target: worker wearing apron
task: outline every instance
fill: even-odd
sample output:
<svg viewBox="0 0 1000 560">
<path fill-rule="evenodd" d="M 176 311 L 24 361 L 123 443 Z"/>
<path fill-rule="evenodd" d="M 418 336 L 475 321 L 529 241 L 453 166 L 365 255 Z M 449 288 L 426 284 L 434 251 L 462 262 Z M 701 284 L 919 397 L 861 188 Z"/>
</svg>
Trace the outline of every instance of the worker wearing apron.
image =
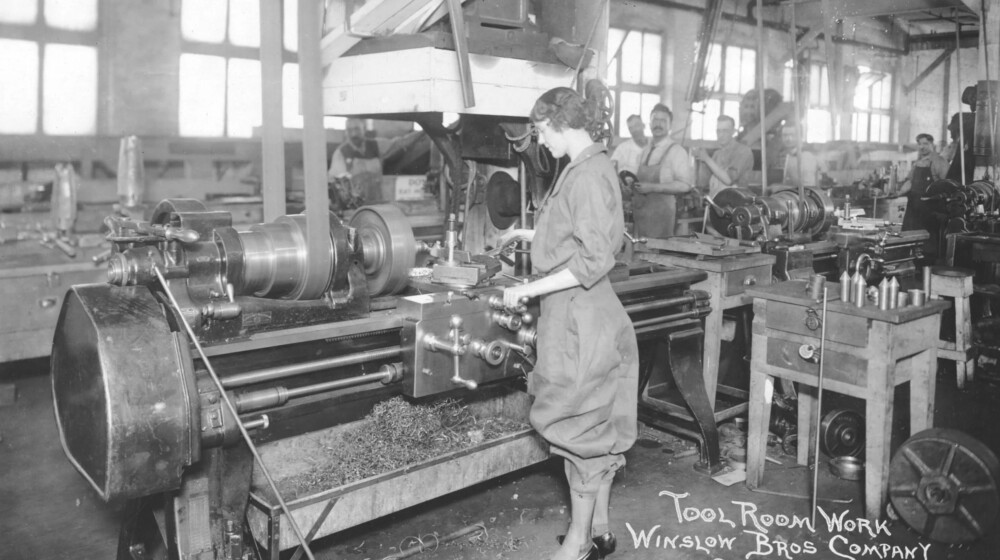
<svg viewBox="0 0 1000 560">
<path fill-rule="evenodd" d="M 525 298 L 541 296 L 541 309 L 538 327 L 538 358 L 529 382 L 529 391 L 534 397 L 529 419 L 533 427 L 550 443 L 552 452 L 565 457 L 565 468 L 571 491 L 571 523 L 561 547 L 552 558 L 558 560 L 593 559 L 614 551 L 614 535 L 609 531 L 608 506 L 614 473 L 626 463 L 623 454 L 637 438 L 638 349 L 633 327 L 607 276 L 614 265 L 614 254 L 622 243 L 624 223 L 617 176 L 603 146 L 593 143 L 585 128 L 589 113 L 583 99 L 570 88 L 556 88 L 541 96 L 530 116 L 539 132 L 539 140 L 558 158 L 569 154 L 571 161 L 539 206 L 535 230 L 515 230 L 504 235 L 502 245 L 520 239 L 533 240 L 531 254 L 534 272 L 542 277 L 530 283 L 508 287 L 504 293 L 505 306 L 514 307 Z"/>
<path fill-rule="evenodd" d="M 919 159 L 914 163 L 909 175 L 904 181 L 898 195 L 907 195 L 907 203 L 902 226 L 903 231 L 926 229 L 930 234 L 930 238 L 924 242 L 923 252 L 926 260 L 933 264 L 937 254 L 938 240 L 938 227 L 931 208 L 934 202 L 922 200 L 930 184 L 945 177 L 948 170 L 948 163 L 943 157 L 934 151 L 934 138 L 927 134 L 919 134 L 917 138 Z"/>
<path fill-rule="evenodd" d="M 672 112 L 664 105 L 658 104 L 651 110 L 650 121 L 652 139 L 643 149 L 637 174 L 638 181 L 633 187 L 632 204 L 636 236 L 662 239 L 674 236 L 677 217 L 677 197 L 692 190 L 694 183 L 693 174 L 686 150 L 669 137 L 672 124 Z"/>
</svg>

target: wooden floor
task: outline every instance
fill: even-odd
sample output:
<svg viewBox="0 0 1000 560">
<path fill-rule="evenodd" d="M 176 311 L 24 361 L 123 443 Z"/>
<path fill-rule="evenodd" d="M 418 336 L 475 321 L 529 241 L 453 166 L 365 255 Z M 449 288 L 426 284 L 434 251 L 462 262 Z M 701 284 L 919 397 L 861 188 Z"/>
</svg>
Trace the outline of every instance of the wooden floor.
<svg viewBox="0 0 1000 560">
<path fill-rule="evenodd" d="M 54 419 L 45 360 L 0 365 L 0 381 L 17 383 L 17 404 L 0 408 L 0 559 L 114 559 L 121 505 L 103 503 L 67 461 L 60 446 Z M 764 513 L 809 517 L 808 501 L 752 493 L 740 483 L 727 488 L 693 471 L 694 456 L 676 460 L 671 455 L 689 444 L 667 437 L 660 441 L 642 440 L 627 455 L 629 466 L 616 480 L 612 516 L 620 550 L 611 559 L 680 559 L 745 558 L 749 552 L 768 550 L 752 532 L 758 532 L 740 512 L 744 502 Z M 565 532 L 568 498 L 559 463 L 553 461 L 399 513 L 313 544 L 317 559 L 378 560 L 398 550 L 401 541 L 416 535 L 446 534 L 476 521 L 483 521 L 490 531 L 487 542 L 458 541 L 414 558 L 499 560 L 497 559 L 546 559 L 556 550 L 555 535 Z M 968 547 L 948 547 L 923 540 L 899 522 L 887 525 L 892 534 L 870 538 L 856 532 L 830 531 L 821 516 L 816 534 L 800 529 L 769 529 L 768 542 L 814 543 L 816 554 L 779 554 L 776 548 L 755 558 L 825 559 L 837 557 L 829 547 L 843 547 L 887 544 L 917 551 L 925 544 L 929 560 L 974 560 L 995 558 L 1000 546 L 1000 522 L 996 522 L 986 538 Z M 995 419 L 1000 405 L 997 390 L 975 385 L 961 394 L 954 387 L 953 377 L 940 376 L 938 386 L 937 426 L 962 429 L 1000 452 L 1000 423 Z M 821 495 L 854 500 L 850 505 L 826 504 L 827 511 L 846 512 L 847 518 L 863 517 L 861 485 L 835 479 L 821 470 Z M 794 458 L 786 457 L 784 467 L 768 464 L 763 488 L 806 494 L 811 472 L 794 466 Z M 662 492 L 688 495 L 680 505 L 721 510 L 735 526 L 702 520 L 678 521 L 672 499 Z M 650 532 L 655 526 L 662 538 L 660 549 L 633 539 L 630 530 Z M 898 407 L 893 429 L 895 446 L 909 430 L 904 407 Z M 705 549 L 705 543 L 720 536 L 734 539 L 731 549 Z M 684 547 L 684 538 L 699 539 L 701 547 Z M 880 558 L 856 553 L 858 560 Z"/>
</svg>

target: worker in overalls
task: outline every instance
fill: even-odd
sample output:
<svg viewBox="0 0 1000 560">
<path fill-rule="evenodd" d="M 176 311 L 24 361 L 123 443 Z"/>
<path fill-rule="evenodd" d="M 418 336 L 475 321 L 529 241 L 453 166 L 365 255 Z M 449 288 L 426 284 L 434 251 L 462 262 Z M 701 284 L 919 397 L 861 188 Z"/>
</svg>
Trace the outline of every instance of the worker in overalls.
<svg viewBox="0 0 1000 560">
<path fill-rule="evenodd" d="M 532 426 L 550 443 L 552 452 L 564 457 L 571 498 L 571 523 L 554 560 L 596 559 L 611 553 L 616 547 L 608 516 L 613 475 L 626 463 L 623 453 L 631 447 L 637 436 L 638 351 L 634 329 L 608 278 L 623 238 L 622 202 L 618 179 L 604 146 L 593 142 L 585 128 L 592 112 L 584 99 L 571 88 L 555 88 L 539 97 L 530 116 L 538 133 L 538 140 L 557 158 L 567 155 L 572 159 L 538 207 L 535 230 L 513 230 L 500 239 L 504 246 L 516 240 L 532 240 L 531 257 L 537 280 L 504 289 L 504 304 L 512 309 L 527 298 L 540 297 L 541 308 L 538 326 L 537 362 L 527 384 L 534 398 L 529 417 Z"/>
<path fill-rule="evenodd" d="M 938 225 L 932 211 L 933 202 L 921 200 L 926 196 L 927 187 L 933 182 L 946 177 L 949 164 L 934 148 L 934 138 L 929 134 L 919 134 L 916 138 L 918 145 L 918 158 L 914 163 L 907 177 L 900 186 L 899 195 L 908 197 L 902 227 L 903 231 L 926 229 L 931 234 L 929 239 L 924 243 L 923 252 L 926 261 L 932 263 L 936 257 L 938 244 Z"/>
<path fill-rule="evenodd" d="M 650 119 L 651 141 L 644 147 L 640 157 L 640 166 L 637 173 L 638 181 L 633 187 L 632 203 L 636 234 L 642 237 L 663 239 L 674 236 L 677 217 L 677 197 L 693 190 L 694 178 L 688 154 L 684 148 L 669 137 L 672 124 L 672 113 L 668 107 L 657 103 L 651 111 Z"/>
</svg>

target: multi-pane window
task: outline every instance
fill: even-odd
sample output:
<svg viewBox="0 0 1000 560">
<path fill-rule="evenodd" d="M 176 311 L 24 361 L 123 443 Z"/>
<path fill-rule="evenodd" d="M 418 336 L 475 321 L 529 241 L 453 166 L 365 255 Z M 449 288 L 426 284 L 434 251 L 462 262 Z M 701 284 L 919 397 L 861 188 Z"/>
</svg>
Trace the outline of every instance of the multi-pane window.
<svg viewBox="0 0 1000 560">
<path fill-rule="evenodd" d="M 755 87 L 756 51 L 749 49 L 712 43 L 709 48 L 706 73 L 703 85 L 707 97 L 693 105 L 690 124 L 692 140 L 715 140 L 717 119 L 722 114 L 732 117 L 739 127 L 739 106 L 741 97 Z"/>
<path fill-rule="evenodd" d="M 250 137 L 262 121 L 259 0 L 182 0 L 181 31 L 184 44 L 179 66 L 179 133 L 183 136 L 214 137 Z M 299 100 L 298 65 L 294 63 L 297 38 L 297 1 L 284 0 L 284 44 L 283 93 L 284 126 L 292 128 L 302 128 L 302 118 L 299 114 Z M 332 128 L 343 128 L 343 118 L 325 117 L 325 126 Z"/>
<path fill-rule="evenodd" d="M 659 33 L 613 28 L 609 28 L 608 45 L 611 56 L 608 68 L 608 82 L 612 89 L 615 99 L 617 131 L 619 136 L 628 136 L 626 120 L 631 114 L 639 114 L 647 123 L 653 106 L 660 101 L 660 94 L 662 90 L 662 37 Z"/>
<path fill-rule="evenodd" d="M 97 133 L 98 77 L 97 32 L 98 0 L 18 0 L 0 2 L 0 134 L 92 135 Z"/>
<path fill-rule="evenodd" d="M 821 143 L 830 141 L 834 139 L 832 122 L 832 109 L 829 95 L 830 91 L 827 65 L 818 63 L 798 64 L 797 70 L 800 74 L 808 77 L 808 94 L 803 101 L 805 105 L 806 117 L 805 127 L 806 131 L 805 141 L 812 143 Z M 784 99 L 789 102 L 794 101 L 793 80 L 793 65 L 790 61 L 785 64 L 784 73 Z"/>
<path fill-rule="evenodd" d="M 856 141 L 882 142 L 887 143 L 891 141 L 892 115 L 891 111 L 892 91 L 892 76 L 881 72 L 874 72 L 866 67 L 858 67 L 860 76 L 855 90 L 854 101 L 854 112 L 852 116 L 852 138 Z"/>
</svg>

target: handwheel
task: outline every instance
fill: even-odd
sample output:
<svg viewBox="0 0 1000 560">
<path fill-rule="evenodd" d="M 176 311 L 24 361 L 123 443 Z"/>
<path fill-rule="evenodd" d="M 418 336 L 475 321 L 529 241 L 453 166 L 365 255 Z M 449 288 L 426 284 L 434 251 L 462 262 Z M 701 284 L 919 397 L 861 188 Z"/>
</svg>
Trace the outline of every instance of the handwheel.
<svg viewBox="0 0 1000 560">
<path fill-rule="evenodd" d="M 407 218 L 399 209 L 391 205 L 365 206 L 355 212 L 350 221 L 350 227 L 357 229 L 356 238 L 361 244 L 364 257 L 363 265 L 368 283 L 369 293 L 374 296 L 394 294 L 403 290 L 408 284 L 409 270 L 415 266 L 417 252 L 415 239 Z"/>
<path fill-rule="evenodd" d="M 891 461 L 888 485 L 890 501 L 899 517 L 921 535 L 938 542 L 950 544 L 968 543 L 977 540 L 993 529 L 1000 504 L 997 485 L 1000 468 L 997 458 L 983 443 L 960 431 L 945 429 L 929 429 L 919 433 L 904 442 Z"/>
</svg>

